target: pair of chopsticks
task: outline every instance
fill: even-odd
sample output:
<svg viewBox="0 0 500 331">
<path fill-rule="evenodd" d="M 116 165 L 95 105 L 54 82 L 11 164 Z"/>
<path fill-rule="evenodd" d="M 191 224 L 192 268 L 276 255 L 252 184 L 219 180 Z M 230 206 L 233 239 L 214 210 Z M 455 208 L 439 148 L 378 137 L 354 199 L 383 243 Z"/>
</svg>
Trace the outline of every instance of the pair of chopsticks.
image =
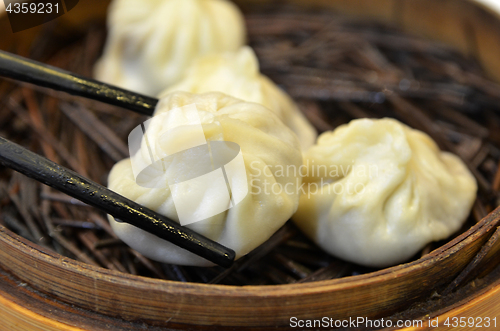
<svg viewBox="0 0 500 331">
<path fill-rule="evenodd" d="M 18 145 L 0 136 L 0 161 L 3 165 L 45 184 L 55 188 L 83 202 L 93 206 L 121 220 L 157 236 L 223 267 L 227 267 L 231 265 L 235 257 L 234 251 L 195 232 L 181 226 L 177 223 L 142 206 L 80 175 Z M 22 81 L 114 105 L 146 115 L 152 116 L 158 101 L 157 99 L 138 94 L 87 78 L 6 52 L 0 50 L 0 76 Z"/>
</svg>

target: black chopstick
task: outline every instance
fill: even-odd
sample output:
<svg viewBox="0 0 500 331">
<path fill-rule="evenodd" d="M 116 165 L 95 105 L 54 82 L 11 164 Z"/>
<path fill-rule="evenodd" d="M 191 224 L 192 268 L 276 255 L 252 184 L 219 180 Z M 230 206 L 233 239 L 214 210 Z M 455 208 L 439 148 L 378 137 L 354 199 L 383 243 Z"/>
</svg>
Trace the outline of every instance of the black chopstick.
<svg viewBox="0 0 500 331">
<path fill-rule="evenodd" d="M 231 265 L 235 257 L 235 252 L 195 232 L 181 226 L 177 223 L 146 208 L 74 172 L 24 148 L 0 136 L 0 162 L 6 166 L 38 181 L 55 188 L 62 192 L 90 205 L 94 206 L 115 217 L 155 235 L 223 267 L 227 267 Z"/>
<path fill-rule="evenodd" d="M 105 212 L 183 248 L 206 259 L 222 266 L 230 266 L 236 255 L 233 251 L 194 232 L 182 227 L 178 224 L 110 190 L 19 146 L 0 137 L 0 160 L 4 165 L 57 189 L 81 201 L 99 208 Z M 119 88 L 32 60 L 0 50 L 0 76 L 6 77 L 61 91 L 125 108 L 151 117 L 159 100 Z"/>
<path fill-rule="evenodd" d="M 26 82 L 83 97 L 122 107 L 145 115 L 152 116 L 159 99 L 157 99 L 123 89 L 91 79 L 45 64 L 3 51 L 0 51 L 0 76 Z"/>
</svg>

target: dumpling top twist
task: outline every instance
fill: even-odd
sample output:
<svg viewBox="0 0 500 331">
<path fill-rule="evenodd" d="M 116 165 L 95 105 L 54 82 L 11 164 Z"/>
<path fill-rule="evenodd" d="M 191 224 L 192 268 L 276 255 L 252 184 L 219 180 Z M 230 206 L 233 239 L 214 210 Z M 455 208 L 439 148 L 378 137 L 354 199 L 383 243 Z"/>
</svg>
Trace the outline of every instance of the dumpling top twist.
<svg viewBox="0 0 500 331">
<path fill-rule="evenodd" d="M 326 132 L 319 137 L 317 144 L 304 154 L 307 170 L 303 182 L 306 193 L 301 197 L 298 210 L 293 219 L 298 226 L 323 249 L 340 258 L 370 267 L 384 267 L 403 262 L 411 257 L 430 242 L 445 239 L 459 229 L 467 218 L 476 196 L 477 186 L 475 179 L 461 160 L 451 153 L 441 152 L 432 139 L 424 133 L 410 128 L 393 119 L 360 119 L 341 126 L 332 132 Z"/>
<path fill-rule="evenodd" d="M 243 45 L 245 40 L 245 28 L 242 15 L 237 7 L 229 1 L 223 0 L 114 0 L 110 6 L 108 17 L 108 37 L 103 56 L 95 66 L 95 78 L 117 86 L 153 96 L 179 80 L 192 61 L 199 56 L 224 51 L 235 51 Z"/>
<path fill-rule="evenodd" d="M 303 151 L 312 146 L 317 136 L 316 130 L 312 127 L 291 98 L 267 77 L 260 73 L 258 59 L 250 47 L 245 46 L 236 52 L 227 52 L 205 56 L 195 60 L 193 64 L 187 71 L 183 79 L 178 83 L 168 88 L 160 94 L 163 96 L 174 91 L 185 91 L 193 93 L 203 93 L 215 91 L 224 93 L 246 101 L 262 104 L 271 110 L 290 128 L 298 135 Z"/>
<path fill-rule="evenodd" d="M 258 104 L 245 102 L 220 93 L 210 93 L 197 95 L 177 91 L 160 100 L 153 118 L 143 126 L 137 128 L 145 133 L 136 145 L 137 150 L 130 158 L 119 162 L 112 168 L 108 180 L 109 188 L 140 204 L 181 223 L 185 214 L 195 221 L 188 221 L 186 226 L 199 233 L 235 250 L 238 259 L 264 242 L 287 221 L 296 210 L 298 205 L 301 176 L 296 172 L 283 173 L 283 169 L 291 167 L 297 169 L 302 165 L 302 156 L 296 135 L 288 128 L 268 109 Z M 115 233 L 126 243 L 149 258 L 167 263 L 204 266 L 211 263 L 195 255 L 155 236 L 126 223 L 119 222 L 110 217 L 110 222 Z M 191 121 L 193 117 L 199 117 L 200 129 Z M 240 149 L 241 157 L 234 157 Z"/>
</svg>

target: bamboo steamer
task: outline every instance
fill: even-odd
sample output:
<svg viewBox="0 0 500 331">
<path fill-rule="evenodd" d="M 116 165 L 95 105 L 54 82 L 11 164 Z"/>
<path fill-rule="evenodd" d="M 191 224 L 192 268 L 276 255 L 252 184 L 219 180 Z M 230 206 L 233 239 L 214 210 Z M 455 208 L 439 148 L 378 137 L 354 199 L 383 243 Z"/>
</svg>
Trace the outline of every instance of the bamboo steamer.
<svg viewBox="0 0 500 331">
<path fill-rule="evenodd" d="M 291 318 L 308 319 L 327 317 L 337 319 L 364 317 L 372 319 L 386 317 L 397 313 L 427 319 L 439 317 L 441 322 L 452 316 L 491 317 L 500 316 L 500 274 L 496 268 L 500 252 L 499 232 L 495 232 L 500 225 L 500 209 L 497 209 L 462 235 L 417 261 L 363 275 L 310 283 L 272 286 L 247 286 L 241 287 L 172 282 L 130 275 L 89 265 L 58 255 L 24 239 L 4 228 L 0 230 L 0 330 L 142 330 L 145 326 L 175 329 L 266 329 L 287 328 Z M 395 25 L 409 32 L 416 33 L 443 41 L 470 55 L 476 56 L 494 79 L 500 81 L 500 21 L 496 15 L 469 1 L 447 0 L 440 1 L 424 0 L 403 1 L 393 0 L 374 1 L 366 0 L 321 0 L 307 1 L 291 0 L 306 6 L 325 6 L 367 20 L 377 20 Z M 69 13 L 60 18 L 61 24 L 76 25 L 97 17 L 104 18 L 107 2 L 89 0 L 82 3 Z M 478 276 L 483 277 L 461 290 L 440 298 L 439 302 L 422 312 L 405 312 L 412 302 L 431 297 L 433 292 L 450 284 L 465 284 Z M 8 50 L 11 43 L 28 44 L 39 29 L 35 28 L 15 34 L 8 33 L 0 39 L 0 48 Z M 5 16 L 0 18 L 0 31 L 11 31 Z M 240 0 L 242 6 L 260 1 Z"/>
</svg>

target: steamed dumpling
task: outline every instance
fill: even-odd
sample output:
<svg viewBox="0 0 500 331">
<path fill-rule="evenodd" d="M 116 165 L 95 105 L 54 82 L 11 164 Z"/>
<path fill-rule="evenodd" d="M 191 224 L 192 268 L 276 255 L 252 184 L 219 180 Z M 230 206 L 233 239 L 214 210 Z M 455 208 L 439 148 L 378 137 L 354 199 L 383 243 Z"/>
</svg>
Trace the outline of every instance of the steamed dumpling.
<svg viewBox="0 0 500 331">
<path fill-rule="evenodd" d="M 359 264 L 372 267 L 385 267 L 403 262 L 411 257 L 430 242 L 445 239 L 459 229 L 467 218 L 476 196 L 477 186 L 475 179 L 461 160 L 453 154 L 440 151 L 432 139 L 424 133 L 410 128 L 393 119 L 382 119 L 378 120 L 360 119 L 321 135 L 316 144 L 304 155 L 307 171 L 303 171 L 305 192 L 301 197 L 298 210 L 292 220 L 323 249 L 335 256 Z"/>
<path fill-rule="evenodd" d="M 302 156 L 297 136 L 288 128 L 268 109 L 255 103 L 248 103 L 220 93 L 210 93 L 198 95 L 177 91 L 160 100 L 153 117 L 145 126 L 145 135 L 139 142 L 137 152 L 129 159 L 122 160 L 113 167 L 108 178 L 109 188 L 140 204 L 183 224 L 179 216 L 187 213 L 196 218 L 187 227 L 234 250 L 238 258 L 248 253 L 265 241 L 286 222 L 297 209 L 301 179 L 298 173 L 283 174 L 282 169 L 288 167 L 299 168 L 302 164 Z M 111 226 L 117 235 L 127 244 L 151 259 L 171 264 L 207 266 L 210 262 L 157 237 L 126 223 L 119 222 L 110 217 Z M 217 156 L 214 148 L 223 141 L 235 143 L 240 147 L 242 157 L 238 160 L 231 154 L 233 146 L 229 145 L 217 151 Z M 201 134 L 193 120 L 193 108 L 201 124 Z M 220 166 L 225 168 L 226 182 L 220 172 Z M 219 171 L 219 177 L 212 180 L 213 170 Z M 233 201 L 233 207 L 220 211 L 219 207 L 230 206 Z M 208 141 L 210 152 L 204 149 Z M 165 161 L 152 163 L 152 159 Z M 231 197 L 228 193 L 229 186 L 231 190 Z"/>
<path fill-rule="evenodd" d="M 317 135 L 316 131 L 303 115 L 290 97 L 273 83 L 270 79 L 260 73 L 258 60 L 251 47 L 243 47 L 237 52 L 228 52 L 206 56 L 196 60 L 186 73 L 183 79 L 178 83 L 164 91 L 160 95 L 165 95 L 174 91 L 185 91 L 193 93 L 203 93 L 215 91 L 224 93 L 246 101 L 262 104 L 271 110 L 290 128 L 296 133 L 304 151 L 310 147 L 316 139 Z"/>
<path fill-rule="evenodd" d="M 110 6 L 108 17 L 108 37 L 103 56 L 96 65 L 95 70 L 96 79 L 127 89 L 154 96 L 167 87 L 177 82 L 194 59 L 200 56 L 223 51 L 237 51 L 245 42 L 245 28 L 242 15 L 239 10 L 232 2 L 225 0 L 114 0 Z"/>
</svg>

